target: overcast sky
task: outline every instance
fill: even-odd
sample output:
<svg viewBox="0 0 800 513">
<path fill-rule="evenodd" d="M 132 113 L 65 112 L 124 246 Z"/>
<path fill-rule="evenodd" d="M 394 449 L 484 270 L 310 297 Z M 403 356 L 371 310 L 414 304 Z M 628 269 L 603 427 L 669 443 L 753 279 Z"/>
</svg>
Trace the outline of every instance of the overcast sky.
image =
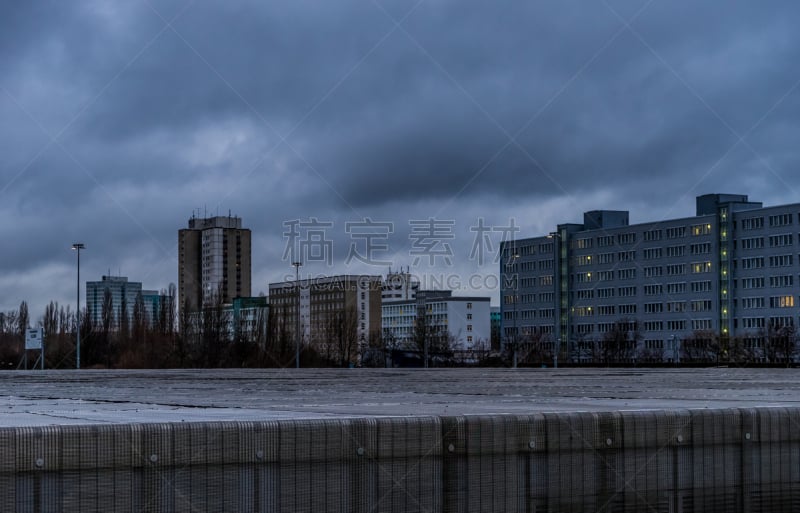
<svg viewBox="0 0 800 513">
<path fill-rule="evenodd" d="M 608 0 L 604 1 L 367 0 L 67 2 L 56 0 L 0 3 L 0 311 L 11 310 L 27 299 L 35 321 L 48 301 L 75 304 L 76 262 L 70 244 L 83 241 L 81 279 L 96 280 L 110 271 L 158 290 L 177 280 L 177 233 L 192 215 L 238 215 L 253 233 L 253 293 L 268 292 L 267 284 L 292 273 L 285 234 L 289 221 L 330 223 L 323 231 L 332 249 L 330 261 L 307 261 L 305 273 L 384 273 L 388 267 L 408 266 L 420 276 L 456 276 L 460 294 L 490 295 L 497 304 L 495 254 L 505 226 L 519 225 L 518 237 L 546 234 L 559 222 L 579 222 L 584 209 L 627 209 L 633 223 L 694 215 L 694 196 L 711 192 L 743 193 L 768 205 L 799 202 L 797 123 L 800 116 L 800 3 L 789 1 Z M 365 255 L 363 231 L 378 233 L 372 255 Z M 433 220 L 438 240 L 424 236 L 421 221 Z M 375 262 L 346 261 L 351 246 Z M 361 231 L 345 223 L 368 219 L 380 224 Z M 495 231 L 474 231 L 480 223 Z"/>
</svg>

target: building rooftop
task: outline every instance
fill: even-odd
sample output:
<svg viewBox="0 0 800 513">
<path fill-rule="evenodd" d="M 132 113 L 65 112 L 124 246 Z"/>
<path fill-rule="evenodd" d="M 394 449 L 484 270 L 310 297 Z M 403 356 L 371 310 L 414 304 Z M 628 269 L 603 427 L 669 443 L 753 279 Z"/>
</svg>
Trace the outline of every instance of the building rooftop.
<svg viewBox="0 0 800 513">
<path fill-rule="evenodd" d="M 356 369 L 215 370 L 117 371 L 88 370 L 76 371 L 0 371 L 0 427 L 74 424 L 108 424 L 161 422 L 238 421 L 369 417 L 382 416 L 433 416 L 595 411 L 647 410 L 783 406 L 800 406 L 800 373 L 792 369 L 709 369 Z"/>
</svg>

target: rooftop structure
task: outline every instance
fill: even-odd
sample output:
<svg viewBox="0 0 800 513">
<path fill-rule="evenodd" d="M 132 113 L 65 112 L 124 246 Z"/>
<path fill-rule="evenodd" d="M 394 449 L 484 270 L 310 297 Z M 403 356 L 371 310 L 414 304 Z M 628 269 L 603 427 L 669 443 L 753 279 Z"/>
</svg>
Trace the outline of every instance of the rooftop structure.
<svg viewBox="0 0 800 513">
<path fill-rule="evenodd" d="M 382 293 L 382 302 L 385 303 L 392 301 L 406 301 L 415 299 L 420 284 L 418 278 L 412 275 L 409 270 L 404 271 L 402 270 L 394 272 L 390 271 L 385 278 L 383 282 Z"/>
</svg>

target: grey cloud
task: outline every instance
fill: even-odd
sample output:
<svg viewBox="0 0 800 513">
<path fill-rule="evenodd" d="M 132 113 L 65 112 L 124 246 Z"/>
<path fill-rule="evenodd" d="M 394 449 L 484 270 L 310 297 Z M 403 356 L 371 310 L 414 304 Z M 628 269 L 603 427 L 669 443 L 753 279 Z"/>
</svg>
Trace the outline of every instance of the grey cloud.
<svg viewBox="0 0 800 513">
<path fill-rule="evenodd" d="M 10 3 L 0 10 L 0 238 L 22 242 L 3 249 L 1 272 L 52 280 L 52 297 L 32 297 L 16 284 L 0 291 L 0 311 L 26 298 L 35 303 L 72 297 L 68 245 L 79 238 L 87 241 L 86 266 L 96 274 L 121 266 L 132 278 L 153 277 L 155 289 L 175 280 L 175 233 L 196 208 L 239 214 L 254 232 L 254 276 L 263 281 L 283 274 L 281 221 L 314 216 L 343 221 L 364 216 L 393 220 L 403 242 L 409 217 L 448 216 L 467 227 L 479 213 L 504 218 L 523 210 L 528 231 L 552 220 L 578 220 L 573 208 L 631 208 L 633 220 L 690 214 L 693 195 L 712 191 L 744 192 L 766 203 L 795 201 L 797 155 L 793 137 L 798 119 L 798 36 L 792 24 L 800 9 L 793 2 L 651 2 L 632 0 L 580 3 L 546 2 L 381 1 L 373 2 L 162 2 L 112 5 L 104 2 Z M 346 256 L 346 237 L 338 233 L 337 262 Z M 467 251 L 471 240 L 459 238 L 459 252 Z M 631 23 L 631 33 L 612 10 Z M 50 147 L 47 133 L 60 136 Z M 174 18 L 174 31 L 163 23 Z"/>
</svg>

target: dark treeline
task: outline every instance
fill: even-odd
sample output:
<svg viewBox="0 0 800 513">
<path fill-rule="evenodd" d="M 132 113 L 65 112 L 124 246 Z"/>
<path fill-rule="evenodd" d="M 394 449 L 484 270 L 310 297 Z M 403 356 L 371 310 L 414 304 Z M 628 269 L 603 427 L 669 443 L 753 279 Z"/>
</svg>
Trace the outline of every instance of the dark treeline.
<svg viewBox="0 0 800 513">
<path fill-rule="evenodd" d="M 787 366 L 796 365 L 800 359 L 797 329 L 793 326 L 778 326 L 768 325 L 745 336 L 727 336 L 711 330 L 695 330 L 687 336 L 655 340 L 646 340 L 639 320 L 623 318 L 615 321 L 610 329 L 599 336 L 583 335 L 572 337 L 568 343 L 557 345 L 552 335 L 544 333 L 524 334 L 508 344 L 506 360 L 510 360 L 516 343 L 518 365 L 536 366 L 551 365 L 554 360 L 554 352 L 559 351 L 559 365 L 604 365 L 608 366 L 653 365 L 685 365 L 708 366 L 721 365 L 750 366 L 754 365 Z"/>
<path fill-rule="evenodd" d="M 80 314 L 81 368 L 204 368 L 227 367 L 290 367 L 295 365 L 296 343 L 293 327 L 288 325 L 286 319 L 264 309 L 254 309 L 236 318 L 230 305 L 211 304 L 199 312 L 189 313 L 188 308 L 177 309 L 175 288 L 173 284 L 161 293 L 161 299 L 155 310 L 146 307 L 141 294 L 132 305 L 115 304 L 109 291 L 105 292 L 100 313 L 96 314 L 84 308 Z M 360 339 L 357 316 L 353 306 L 326 318 L 315 325 L 311 339 L 303 338 L 300 350 L 300 364 L 304 367 L 348 367 L 356 365 L 379 367 L 399 365 L 428 366 L 472 365 L 482 363 L 490 353 L 487 340 L 480 350 L 460 353 L 454 350 L 455 338 L 452 334 L 435 329 L 423 322 L 418 324 L 412 340 L 401 343 L 388 334 L 371 333 L 367 340 Z M 51 302 L 37 321 L 28 316 L 27 304 L 23 302 L 18 310 L 0 314 L 0 369 L 33 367 L 39 351 L 28 351 L 26 363 L 24 345 L 26 327 L 44 328 L 45 367 L 49 369 L 71 369 L 76 367 L 76 314 L 70 307 Z"/>
<path fill-rule="evenodd" d="M 288 338 L 267 331 L 268 319 L 262 317 L 244 320 L 237 326 L 230 311 L 217 304 L 194 314 L 178 314 L 175 288 L 172 284 L 169 289 L 161 291 L 161 300 L 153 312 L 148 311 L 140 294 L 133 305 L 114 304 L 110 292 L 106 291 L 99 317 L 86 309 L 80 312 L 81 368 L 169 368 L 192 367 L 284 367 L 294 363 L 294 346 L 288 343 Z M 24 361 L 25 334 L 28 327 L 44 328 L 45 368 L 76 368 L 76 314 L 70 307 L 51 302 L 37 322 L 29 317 L 27 305 L 23 300 L 18 311 L 0 313 L 0 369 L 20 368 Z M 38 352 L 28 351 L 28 366 L 32 367 Z"/>
<path fill-rule="evenodd" d="M 694 331 L 687 337 L 653 341 L 645 339 L 639 323 L 636 319 L 619 319 L 602 335 L 573 337 L 568 344 L 557 345 L 552 335 L 543 333 L 523 334 L 500 345 L 500 341 L 480 341 L 471 352 L 456 352 L 456 337 L 423 322 L 417 324 L 412 339 L 400 342 L 387 333 L 371 333 L 368 340 L 359 340 L 355 311 L 347 310 L 326 320 L 324 326 L 315 327 L 315 336 L 301 344 L 300 362 L 303 367 L 394 366 L 508 365 L 515 360 L 522 366 L 551 366 L 557 349 L 559 365 L 761 365 L 794 366 L 800 358 L 797 330 L 793 326 L 779 327 L 768 326 L 746 337 L 727 337 L 711 331 Z M 295 337 L 284 319 L 257 309 L 235 319 L 229 306 L 216 304 L 190 315 L 185 308 L 178 315 L 175 286 L 171 285 L 162 295 L 157 308 L 146 308 L 140 295 L 130 307 L 124 304 L 115 305 L 109 292 L 105 295 L 100 316 L 85 309 L 81 312 L 81 368 L 203 368 L 226 367 L 289 367 L 295 364 Z M 0 369 L 15 369 L 25 365 L 24 341 L 27 327 L 41 326 L 45 333 L 45 368 L 76 368 L 76 315 L 70 307 L 51 302 L 37 321 L 30 316 L 27 304 L 24 300 L 16 311 L 0 312 Z M 39 352 L 29 351 L 27 365 L 31 368 Z"/>
</svg>

